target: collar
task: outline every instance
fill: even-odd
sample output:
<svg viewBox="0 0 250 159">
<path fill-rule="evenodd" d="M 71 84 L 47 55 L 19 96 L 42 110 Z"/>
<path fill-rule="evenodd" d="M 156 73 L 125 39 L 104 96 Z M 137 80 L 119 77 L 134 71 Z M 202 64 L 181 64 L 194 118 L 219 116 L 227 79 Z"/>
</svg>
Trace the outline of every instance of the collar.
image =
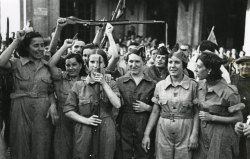
<svg viewBox="0 0 250 159">
<path fill-rule="evenodd" d="M 188 90 L 190 85 L 190 81 L 191 79 L 189 77 L 184 74 L 184 76 L 182 80 L 177 86 L 180 86 L 187 90 L 187 88 Z M 171 76 L 169 74 L 165 80 L 165 86 L 164 86 L 166 90 L 170 85 L 173 86 L 174 86 L 172 82 Z"/>
<path fill-rule="evenodd" d="M 20 57 L 21 64 L 24 65 L 25 65 L 30 62 L 33 62 L 30 58 L 26 57 Z M 41 58 L 41 62 L 45 65 L 48 65 L 48 62 L 46 60 L 42 59 Z"/>
<path fill-rule="evenodd" d="M 129 80 L 133 80 L 133 78 L 130 72 L 129 72 L 125 74 L 124 77 L 124 81 L 122 82 L 128 82 Z M 151 82 L 149 81 L 154 81 L 144 72 L 143 71 L 143 76 L 142 80 L 145 80 Z"/>
<path fill-rule="evenodd" d="M 220 97 L 224 91 L 225 85 L 227 85 L 225 79 L 222 79 L 220 80 L 214 85 L 208 88 L 208 92 L 214 92 Z"/>
</svg>

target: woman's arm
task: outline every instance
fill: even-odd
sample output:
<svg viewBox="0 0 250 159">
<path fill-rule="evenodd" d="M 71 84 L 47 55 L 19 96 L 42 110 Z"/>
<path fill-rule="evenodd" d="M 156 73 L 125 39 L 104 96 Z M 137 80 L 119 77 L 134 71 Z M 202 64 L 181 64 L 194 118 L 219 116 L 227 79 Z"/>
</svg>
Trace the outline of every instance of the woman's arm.
<svg viewBox="0 0 250 159">
<path fill-rule="evenodd" d="M 52 56 L 48 63 L 48 64 L 50 68 L 50 70 L 52 74 L 56 74 L 57 73 L 57 69 L 56 64 L 59 62 L 60 58 L 65 51 L 70 47 L 73 45 L 73 40 L 69 39 L 66 39 L 64 42 L 63 46 Z"/>
<path fill-rule="evenodd" d="M 46 118 L 50 118 L 48 117 L 50 116 L 52 120 L 52 124 L 55 125 L 56 125 L 57 121 L 58 121 L 59 117 L 56 107 L 56 100 L 55 95 L 56 94 L 53 93 L 49 94 L 50 106 L 48 111 L 47 114 Z"/>
<path fill-rule="evenodd" d="M 150 116 L 149 120 L 147 124 L 147 126 L 144 133 L 144 137 L 142 141 L 142 146 L 145 151 L 145 152 L 149 152 L 148 151 L 150 148 L 150 134 L 154 126 L 158 120 L 160 112 L 160 106 L 158 104 L 154 104 L 153 109 Z"/>
<path fill-rule="evenodd" d="M 120 108 L 121 106 L 120 98 L 115 94 L 111 88 L 107 83 L 105 80 L 102 84 L 103 88 L 105 92 L 108 97 L 108 98 L 112 105 L 116 108 Z"/>
<path fill-rule="evenodd" d="M 23 39 L 25 35 L 25 32 L 23 31 L 17 31 L 16 35 L 16 39 L 11 43 L 9 47 L 5 50 L 4 51 L 0 56 L 0 67 L 9 68 L 11 67 L 11 64 L 8 62 L 11 57 L 12 54 L 17 47 L 18 45 Z"/>
<path fill-rule="evenodd" d="M 100 125 L 102 120 L 97 117 L 99 116 L 95 115 L 90 116 L 92 117 L 87 118 L 78 114 L 77 113 L 73 111 L 68 111 L 70 112 L 65 113 L 66 116 L 75 121 L 79 123 L 87 125 L 98 126 L 99 123 Z"/>
<path fill-rule="evenodd" d="M 149 136 L 151 132 L 159 117 L 160 113 L 160 106 L 158 104 L 154 104 L 153 107 L 153 109 L 150 116 L 147 126 L 144 133 L 144 136 Z"/>
<path fill-rule="evenodd" d="M 107 68 L 108 71 L 114 71 L 116 67 L 118 60 L 119 62 L 119 57 L 118 50 L 116 45 L 112 34 L 113 28 L 114 27 L 110 24 L 108 22 L 106 26 L 106 30 L 105 32 L 108 38 L 110 46 L 108 51 L 111 56 L 111 60 L 110 58 Z"/>
<path fill-rule="evenodd" d="M 49 52 L 50 50 L 51 54 L 54 54 L 56 51 L 57 45 L 60 38 L 60 35 L 63 28 L 65 26 L 69 23 L 69 24 L 73 24 L 74 23 L 69 20 L 65 18 L 60 18 L 57 20 L 57 24 L 54 36 L 52 38 L 51 42 L 49 46 Z"/>
<path fill-rule="evenodd" d="M 200 111 L 199 116 L 202 121 L 207 121 L 218 122 L 232 124 L 239 122 L 241 122 L 243 119 L 241 111 L 238 111 L 232 114 L 232 116 L 226 116 L 228 117 L 223 116 L 211 115 L 210 113 L 202 111 Z"/>
<path fill-rule="evenodd" d="M 120 99 L 111 88 L 106 81 L 104 75 L 100 73 L 95 73 L 95 76 L 91 78 L 95 79 L 93 80 L 101 84 L 108 98 L 112 105 L 116 108 L 120 108 L 121 106 L 121 104 Z"/>
</svg>

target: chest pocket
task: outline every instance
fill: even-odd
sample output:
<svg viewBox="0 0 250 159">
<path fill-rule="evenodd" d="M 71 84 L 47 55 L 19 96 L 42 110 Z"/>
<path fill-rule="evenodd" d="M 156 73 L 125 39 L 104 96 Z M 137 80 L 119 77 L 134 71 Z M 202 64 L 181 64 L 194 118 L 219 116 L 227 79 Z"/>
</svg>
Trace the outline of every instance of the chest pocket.
<svg viewBox="0 0 250 159">
<path fill-rule="evenodd" d="M 95 106 L 91 101 L 90 99 L 79 99 L 79 113 L 84 116 L 91 116 L 94 112 L 94 106 Z"/>
<path fill-rule="evenodd" d="M 30 80 L 29 76 L 23 76 L 19 73 L 16 73 L 14 76 L 14 83 L 15 85 L 14 89 L 21 90 L 25 90 L 25 91 L 29 89 L 31 82 L 30 84 Z"/>
</svg>

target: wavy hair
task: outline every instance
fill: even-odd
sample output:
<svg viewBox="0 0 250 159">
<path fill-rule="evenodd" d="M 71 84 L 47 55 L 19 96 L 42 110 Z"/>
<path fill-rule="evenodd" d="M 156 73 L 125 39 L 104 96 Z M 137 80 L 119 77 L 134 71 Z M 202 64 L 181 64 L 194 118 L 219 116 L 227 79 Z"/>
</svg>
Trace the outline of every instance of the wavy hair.
<svg viewBox="0 0 250 159">
<path fill-rule="evenodd" d="M 43 38 L 41 34 L 37 32 L 30 32 L 26 33 L 26 34 L 24 38 L 19 44 L 20 45 L 18 45 L 16 50 L 21 57 L 28 57 L 29 55 L 28 48 L 30 44 L 32 39 L 35 38 L 39 37 L 42 38 Z"/>
</svg>

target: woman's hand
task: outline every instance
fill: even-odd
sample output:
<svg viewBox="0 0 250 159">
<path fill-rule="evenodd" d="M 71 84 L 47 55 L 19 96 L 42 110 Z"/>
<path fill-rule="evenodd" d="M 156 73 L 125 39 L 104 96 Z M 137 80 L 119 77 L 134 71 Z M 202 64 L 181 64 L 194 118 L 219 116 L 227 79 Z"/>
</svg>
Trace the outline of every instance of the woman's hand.
<svg viewBox="0 0 250 159">
<path fill-rule="evenodd" d="M 244 124 L 244 126 L 243 130 L 244 136 L 247 136 L 245 137 L 250 138 L 250 125 Z"/>
<path fill-rule="evenodd" d="M 99 83 L 102 84 L 106 83 L 106 81 L 104 75 L 101 73 L 93 72 L 93 79 L 94 81 Z"/>
<path fill-rule="evenodd" d="M 64 42 L 63 47 L 69 48 L 73 46 L 74 42 L 74 40 L 70 39 L 66 39 Z"/>
<path fill-rule="evenodd" d="M 19 30 L 21 31 L 17 31 L 16 34 L 16 39 L 22 41 L 24 39 L 26 32 L 23 30 Z"/>
<path fill-rule="evenodd" d="M 150 147 L 150 137 L 148 135 L 144 135 L 142 142 L 142 147 L 146 153 L 149 151 Z"/>
<path fill-rule="evenodd" d="M 57 23 L 57 27 L 61 27 L 62 28 L 68 24 L 67 19 L 65 18 L 58 18 Z"/>
<path fill-rule="evenodd" d="M 57 121 L 58 123 L 59 117 L 56 107 L 56 104 L 51 104 L 51 105 L 47 113 L 46 118 L 50 118 L 48 117 L 50 116 L 52 120 L 52 124 L 55 125 L 56 125 Z"/>
<path fill-rule="evenodd" d="M 87 118 L 87 125 L 95 126 L 99 126 L 97 125 L 101 124 L 102 120 L 100 119 L 99 118 L 97 115 L 92 115 L 91 117 Z"/>
<path fill-rule="evenodd" d="M 105 31 L 105 34 L 112 34 L 113 30 L 113 26 L 109 23 L 107 23 Z"/>
<path fill-rule="evenodd" d="M 198 135 L 194 135 L 192 133 L 189 139 L 189 143 L 188 148 L 190 150 L 197 149 L 198 147 Z"/>
<path fill-rule="evenodd" d="M 235 125 L 235 129 L 234 127 L 236 133 L 240 135 L 243 133 L 244 125 L 245 124 L 241 122 L 237 122 Z"/>
<path fill-rule="evenodd" d="M 212 121 L 213 119 L 213 115 L 210 114 L 210 113 L 202 111 L 200 111 L 199 114 L 199 118 L 203 121 Z"/>
<path fill-rule="evenodd" d="M 136 112 L 140 112 L 149 111 L 151 110 L 151 107 L 145 103 L 140 101 L 136 100 L 136 102 L 134 102 L 132 106 L 133 106 L 133 110 Z"/>
</svg>

